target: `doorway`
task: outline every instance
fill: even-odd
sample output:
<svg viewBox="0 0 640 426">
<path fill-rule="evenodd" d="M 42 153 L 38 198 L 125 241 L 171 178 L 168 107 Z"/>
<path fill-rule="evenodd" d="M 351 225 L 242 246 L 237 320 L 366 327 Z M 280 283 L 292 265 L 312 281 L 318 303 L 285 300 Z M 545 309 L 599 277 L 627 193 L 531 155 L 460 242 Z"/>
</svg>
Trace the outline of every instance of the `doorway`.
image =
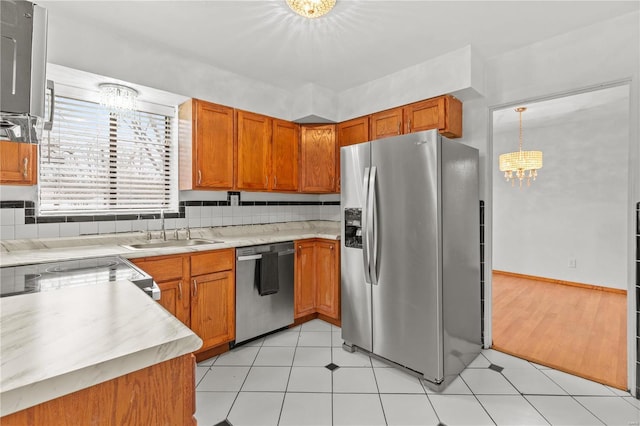
<svg viewBox="0 0 640 426">
<path fill-rule="evenodd" d="M 619 388 L 627 390 L 627 212 L 629 204 L 629 85 L 623 84 L 554 98 L 511 105 L 493 111 L 493 217 L 492 344 L 494 348 L 531 361 Z M 522 114 L 523 150 L 541 150 L 544 155 L 544 163 L 535 181 L 507 183 L 498 168 L 498 155 L 518 150 L 519 116 L 514 107 L 527 107 Z"/>
</svg>

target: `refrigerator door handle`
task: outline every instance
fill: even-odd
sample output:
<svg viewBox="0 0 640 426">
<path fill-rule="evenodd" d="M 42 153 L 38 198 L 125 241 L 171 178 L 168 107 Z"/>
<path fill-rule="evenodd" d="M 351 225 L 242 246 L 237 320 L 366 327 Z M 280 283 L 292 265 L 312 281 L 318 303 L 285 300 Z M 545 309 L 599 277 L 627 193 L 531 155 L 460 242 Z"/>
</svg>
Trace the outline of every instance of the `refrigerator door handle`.
<svg viewBox="0 0 640 426">
<path fill-rule="evenodd" d="M 378 238 L 376 226 L 377 219 L 376 208 L 376 185 L 377 167 L 372 166 L 370 171 L 368 204 L 367 213 L 369 215 L 368 220 L 368 226 L 367 231 L 369 232 L 368 241 L 372 246 L 369 254 L 370 260 L 370 276 L 372 284 L 377 285 L 378 283 L 377 260 L 378 242 Z"/>
<path fill-rule="evenodd" d="M 363 258 L 363 265 L 365 274 L 365 283 L 371 284 L 370 267 L 368 228 L 368 207 L 370 172 L 370 168 L 366 167 L 364 171 L 363 191 L 365 200 L 363 204 L 362 219 L 362 236 Z"/>
</svg>

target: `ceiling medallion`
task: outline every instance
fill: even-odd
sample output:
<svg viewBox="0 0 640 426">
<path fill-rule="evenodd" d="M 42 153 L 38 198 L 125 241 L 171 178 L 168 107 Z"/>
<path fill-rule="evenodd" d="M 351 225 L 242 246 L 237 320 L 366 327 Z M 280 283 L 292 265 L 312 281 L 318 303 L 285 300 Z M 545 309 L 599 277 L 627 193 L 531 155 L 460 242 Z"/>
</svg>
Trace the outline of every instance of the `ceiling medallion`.
<svg viewBox="0 0 640 426">
<path fill-rule="evenodd" d="M 336 0 L 286 0 L 287 4 L 293 11 L 302 16 L 308 18 L 316 18 L 327 14 L 335 6 Z"/>
</svg>

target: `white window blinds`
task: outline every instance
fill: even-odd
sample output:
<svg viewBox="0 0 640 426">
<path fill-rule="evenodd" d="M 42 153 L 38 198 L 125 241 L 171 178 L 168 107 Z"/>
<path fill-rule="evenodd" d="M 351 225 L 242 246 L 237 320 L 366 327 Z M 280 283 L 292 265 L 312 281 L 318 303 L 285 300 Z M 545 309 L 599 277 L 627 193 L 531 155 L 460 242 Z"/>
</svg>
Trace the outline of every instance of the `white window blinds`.
<svg viewBox="0 0 640 426">
<path fill-rule="evenodd" d="M 171 207 L 171 132 L 172 118 L 164 115 L 138 111 L 130 116 L 120 116 L 112 114 L 96 103 L 56 95 L 56 105 L 53 128 L 43 139 L 40 149 L 39 188 L 39 215 L 84 215 L 119 214 L 153 212 Z"/>
</svg>

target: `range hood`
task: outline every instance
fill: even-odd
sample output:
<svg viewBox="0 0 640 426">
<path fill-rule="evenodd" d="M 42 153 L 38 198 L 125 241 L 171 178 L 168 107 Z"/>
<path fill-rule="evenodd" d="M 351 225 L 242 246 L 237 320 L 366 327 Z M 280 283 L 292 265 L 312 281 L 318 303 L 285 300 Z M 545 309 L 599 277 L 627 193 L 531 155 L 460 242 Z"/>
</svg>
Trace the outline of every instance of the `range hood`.
<svg viewBox="0 0 640 426">
<path fill-rule="evenodd" d="M 1 56 L 0 139 L 28 143 L 39 143 L 43 129 L 51 130 L 54 94 L 53 82 L 46 82 L 47 14 L 47 9 L 27 1 L 11 0 L 0 0 Z M 47 89 L 51 90 L 49 113 L 49 119 L 45 122 L 45 102 Z"/>
</svg>

